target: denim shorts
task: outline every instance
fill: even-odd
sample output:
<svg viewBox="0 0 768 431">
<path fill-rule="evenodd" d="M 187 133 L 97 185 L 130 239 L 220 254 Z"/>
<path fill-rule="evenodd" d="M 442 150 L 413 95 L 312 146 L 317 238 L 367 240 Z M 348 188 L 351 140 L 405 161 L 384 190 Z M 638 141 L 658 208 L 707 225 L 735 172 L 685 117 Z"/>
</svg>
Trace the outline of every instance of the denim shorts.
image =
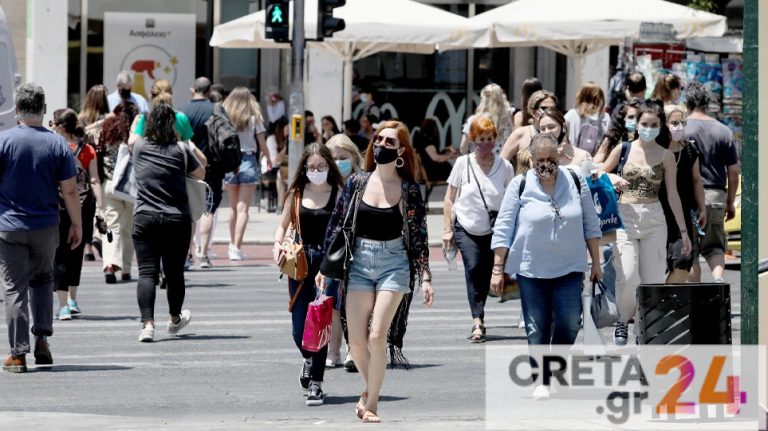
<svg viewBox="0 0 768 431">
<path fill-rule="evenodd" d="M 404 247 L 402 238 L 386 241 L 381 241 L 357 238 L 355 242 L 355 248 L 348 274 L 347 291 L 369 292 L 390 291 L 406 294 L 410 292 L 410 266 L 407 253 Z"/>
<path fill-rule="evenodd" d="M 258 183 L 260 179 L 261 171 L 260 163 L 257 159 L 255 153 L 242 153 L 242 160 L 237 173 L 230 172 L 225 175 L 224 182 L 229 185 L 254 185 Z"/>
</svg>

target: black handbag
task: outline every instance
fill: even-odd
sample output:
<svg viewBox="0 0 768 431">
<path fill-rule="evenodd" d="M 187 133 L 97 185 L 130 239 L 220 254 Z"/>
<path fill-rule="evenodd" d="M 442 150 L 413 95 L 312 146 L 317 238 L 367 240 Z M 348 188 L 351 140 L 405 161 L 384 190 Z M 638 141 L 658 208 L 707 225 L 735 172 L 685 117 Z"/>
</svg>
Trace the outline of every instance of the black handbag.
<svg viewBox="0 0 768 431">
<path fill-rule="evenodd" d="M 491 229 L 493 229 L 498 215 L 498 211 L 494 210 L 489 210 L 485 199 L 478 179 L 471 165 L 471 161 L 468 156 L 467 161 L 467 165 L 474 178 L 476 183 L 484 206 L 489 216 L 490 224 Z"/>
<path fill-rule="evenodd" d="M 356 220 L 360 197 L 359 186 L 353 194 L 350 204 L 345 215 L 341 231 L 340 230 L 332 241 L 320 266 L 320 273 L 328 278 L 339 280 L 345 280 L 349 265 L 352 260 L 356 224 Z M 352 219 L 351 226 L 349 223 L 350 214 L 352 214 Z"/>
</svg>

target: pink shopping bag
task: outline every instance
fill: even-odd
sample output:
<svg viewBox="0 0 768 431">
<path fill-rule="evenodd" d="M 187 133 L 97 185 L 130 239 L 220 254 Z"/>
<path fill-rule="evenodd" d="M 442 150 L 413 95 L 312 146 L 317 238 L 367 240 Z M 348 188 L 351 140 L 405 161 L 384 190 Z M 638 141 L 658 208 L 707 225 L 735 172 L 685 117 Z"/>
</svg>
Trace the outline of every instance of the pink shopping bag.
<svg viewBox="0 0 768 431">
<path fill-rule="evenodd" d="M 333 298 L 320 293 L 313 302 L 309 304 L 303 333 L 302 346 L 305 350 L 314 352 L 318 351 L 328 344 L 331 336 L 332 324 Z"/>
</svg>

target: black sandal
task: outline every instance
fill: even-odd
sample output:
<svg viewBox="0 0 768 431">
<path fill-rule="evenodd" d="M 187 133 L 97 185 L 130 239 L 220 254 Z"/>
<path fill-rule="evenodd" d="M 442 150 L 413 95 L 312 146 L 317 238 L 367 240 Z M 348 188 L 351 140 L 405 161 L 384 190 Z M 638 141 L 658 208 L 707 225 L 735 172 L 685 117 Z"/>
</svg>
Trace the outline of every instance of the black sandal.
<svg viewBox="0 0 768 431">
<path fill-rule="evenodd" d="M 472 327 L 472 331 L 469 339 L 470 343 L 483 343 L 486 341 L 484 325 L 480 324 L 474 324 Z M 476 333 L 476 331 L 480 331 L 480 333 Z"/>
</svg>

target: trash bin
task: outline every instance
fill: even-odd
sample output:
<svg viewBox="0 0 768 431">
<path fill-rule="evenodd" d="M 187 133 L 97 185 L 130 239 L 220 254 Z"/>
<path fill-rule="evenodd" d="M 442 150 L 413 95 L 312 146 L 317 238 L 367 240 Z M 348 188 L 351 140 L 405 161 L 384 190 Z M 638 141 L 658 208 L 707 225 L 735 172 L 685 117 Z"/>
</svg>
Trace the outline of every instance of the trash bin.
<svg viewBox="0 0 768 431">
<path fill-rule="evenodd" d="M 686 283 L 684 284 L 642 284 L 638 286 L 637 296 L 638 302 L 638 327 L 637 336 L 638 344 L 732 344 L 731 318 L 730 285 L 725 283 Z"/>
</svg>

